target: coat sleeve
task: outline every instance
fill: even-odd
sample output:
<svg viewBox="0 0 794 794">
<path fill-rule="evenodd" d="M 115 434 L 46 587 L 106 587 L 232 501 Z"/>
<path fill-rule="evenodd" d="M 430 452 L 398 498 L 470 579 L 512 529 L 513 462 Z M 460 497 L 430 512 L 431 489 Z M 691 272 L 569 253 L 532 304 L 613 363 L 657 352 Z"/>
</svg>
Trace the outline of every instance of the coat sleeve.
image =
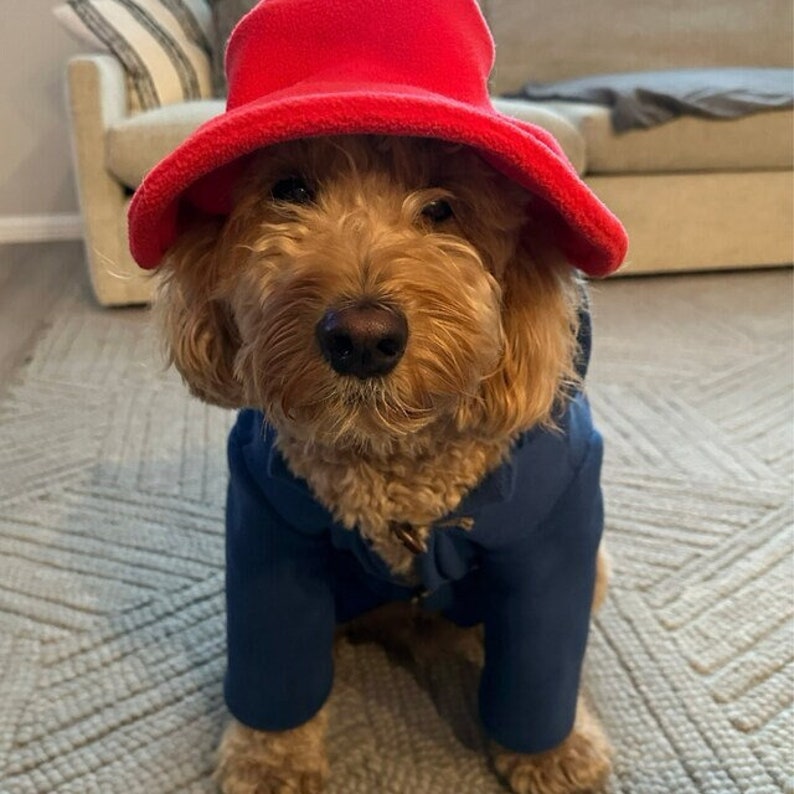
<svg viewBox="0 0 794 794">
<path fill-rule="evenodd" d="M 333 592 L 329 570 L 330 548 L 326 532 L 303 532 L 287 523 L 250 474 L 234 430 L 229 441 L 230 478 L 226 514 L 227 671 L 224 696 L 231 713 L 242 723 L 259 730 L 285 730 L 304 723 L 320 709 L 330 693 L 333 675 L 332 648 L 335 621 Z"/>
<path fill-rule="evenodd" d="M 543 521 L 524 536 L 520 543 L 490 550 L 483 559 L 484 593 L 488 601 L 484 609 L 486 663 L 479 688 L 481 721 L 492 738 L 510 750 L 532 753 L 550 749 L 565 739 L 573 727 L 582 663 L 587 639 L 595 576 L 596 557 L 603 526 L 603 507 L 599 480 L 602 446 L 600 436 L 593 431 L 588 451 L 566 489 Z"/>
</svg>

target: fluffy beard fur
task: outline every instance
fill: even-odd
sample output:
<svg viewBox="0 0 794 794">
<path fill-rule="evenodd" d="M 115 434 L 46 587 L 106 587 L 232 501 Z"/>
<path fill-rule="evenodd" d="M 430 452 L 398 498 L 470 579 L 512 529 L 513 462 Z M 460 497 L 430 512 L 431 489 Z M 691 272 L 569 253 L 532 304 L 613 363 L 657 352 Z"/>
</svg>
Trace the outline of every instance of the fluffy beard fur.
<svg viewBox="0 0 794 794">
<path fill-rule="evenodd" d="M 207 221 L 184 234 L 165 262 L 158 304 L 169 355 L 196 396 L 226 407 L 259 407 L 278 432 L 280 448 L 294 472 L 308 481 L 316 496 L 349 528 L 357 527 L 396 571 L 407 572 L 413 559 L 388 531 L 390 521 L 407 521 L 423 532 L 505 457 L 516 435 L 538 423 L 552 424 L 554 407 L 575 381 L 576 323 L 579 295 L 573 270 L 553 252 L 531 221 L 531 198 L 465 148 L 423 139 L 353 136 L 282 143 L 252 158 L 232 214 L 225 222 Z M 313 330 L 325 311 L 363 300 L 402 310 L 409 324 L 408 345 L 398 366 L 387 376 L 365 380 L 336 374 L 321 355 Z M 317 193 L 311 204 L 291 204 L 272 199 L 273 184 L 300 174 Z M 422 215 L 422 208 L 439 197 L 450 201 L 455 216 L 435 225 Z"/>
</svg>

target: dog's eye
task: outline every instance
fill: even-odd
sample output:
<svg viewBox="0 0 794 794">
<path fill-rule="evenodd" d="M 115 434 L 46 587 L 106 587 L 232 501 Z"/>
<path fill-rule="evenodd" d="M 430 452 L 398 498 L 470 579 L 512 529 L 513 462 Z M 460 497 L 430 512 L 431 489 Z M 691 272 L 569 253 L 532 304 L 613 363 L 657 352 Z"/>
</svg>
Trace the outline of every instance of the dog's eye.
<svg viewBox="0 0 794 794">
<path fill-rule="evenodd" d="M 301 176 L 291 176 L 280 180 L 274 184 L 271 190 L 272 198 L 277 201 L 303 205 L 308 204 L 314 201 L 315 195 L 313 190 Z"/>
<path fill-rule="evenodd" d="M 453 217 L 454 213 L 450 203 L 444 199 L 437 199 L 430 202 L 423 207 L 421 213 L 425 217 L 434 223 L 441 223 Z"/>
</svg>

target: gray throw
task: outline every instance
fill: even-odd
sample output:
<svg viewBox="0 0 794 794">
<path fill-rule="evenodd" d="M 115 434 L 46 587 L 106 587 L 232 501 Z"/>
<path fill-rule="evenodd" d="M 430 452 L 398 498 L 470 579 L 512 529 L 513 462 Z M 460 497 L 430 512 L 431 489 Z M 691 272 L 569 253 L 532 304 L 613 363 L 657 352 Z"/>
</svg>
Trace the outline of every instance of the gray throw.
<svg viewBox="0 0 794 794">
<path fill-rule="evenodd" d="M 591 103 L 610 107 L 613 127 L 616 132 L 659 125 L 683 115 L 691 115 L 717 119 L 732 119 L 759 112 L 793 107 L 794 103 L 794 70 L 777 68 L 714 68 L 622 73 L 590 76 L 548 83 L 529 82 L 511 98 L 523 98 L 535 101 L 559 100 Z"/>
</svg>

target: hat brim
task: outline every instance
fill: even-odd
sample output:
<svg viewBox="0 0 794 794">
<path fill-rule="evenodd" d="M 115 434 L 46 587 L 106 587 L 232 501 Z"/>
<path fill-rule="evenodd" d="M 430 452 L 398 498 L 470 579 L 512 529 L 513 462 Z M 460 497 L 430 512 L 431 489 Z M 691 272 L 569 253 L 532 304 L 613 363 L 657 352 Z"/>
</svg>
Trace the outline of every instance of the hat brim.
<svg viewBox="0 0 794 794">
<path fill-rule="evenodd" d="M 465 145 L 477 150 L 486 161 L 542 201 L 542 221 L 548 224 L 564 255 L 583 272 L 596 277 L 609 275 L 621 265 L 628 245 L 623 226 L 580 179 L 552 137 L 542 129 L 504 115 L 489 107 L 476 107 L 406 86 L 404 93 L 393 85 L 351 89 L 343 85 L 302 86 L 297 90 L 267 96 L 221 114 L 200 127 L 152 170 L 136 191 L 129 210 L 129 238 L 132 255 L 143 269 L 155 269 L 177 238 L 180 203 L 192 186 L 260 148 L 300 138 L 345 134 L 407 135 L 432 138 Z M 214 188 L 223 192 L 222 179 Z"/>
</svg>

